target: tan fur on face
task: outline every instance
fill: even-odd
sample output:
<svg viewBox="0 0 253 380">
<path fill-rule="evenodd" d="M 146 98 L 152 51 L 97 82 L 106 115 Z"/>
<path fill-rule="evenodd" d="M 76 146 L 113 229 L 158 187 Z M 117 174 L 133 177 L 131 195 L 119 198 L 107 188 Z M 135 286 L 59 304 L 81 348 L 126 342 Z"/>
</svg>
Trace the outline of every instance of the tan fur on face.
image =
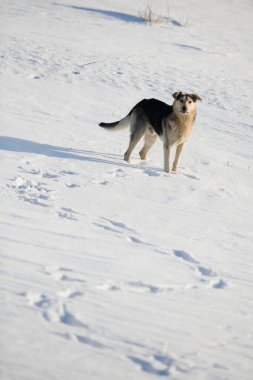
<svg viewBox="0 0 253 380">
<path fill-rule="evenodd" d="M 196 104 L 193 100 L 191 96 L 187 94 L 182 94 L 176 98 L 173 104 L 174 111 L 178 113 L 180 113 L 185 116 L 193 112 L 194 112 L 195 108 L 196 108 Z"/>
</svg>

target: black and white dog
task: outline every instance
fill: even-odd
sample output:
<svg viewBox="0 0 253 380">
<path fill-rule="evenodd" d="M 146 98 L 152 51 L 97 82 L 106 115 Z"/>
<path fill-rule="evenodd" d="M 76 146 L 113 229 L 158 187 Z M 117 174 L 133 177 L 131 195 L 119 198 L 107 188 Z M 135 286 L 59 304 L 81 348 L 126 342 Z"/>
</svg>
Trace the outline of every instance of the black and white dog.
<svg viewBox="0 0 253 380">
<path fill-rule="evenodd" d="M 184 143 L 187 141 L 191 134 L 197 111 L 196 108 L 196 102 L 201 99 L 199 95 L 180 92 L 173 93 L 174 102 L 172 106 L 156 99 L 144 99 L 135 105 L 126 117 L 116 122 L 110 123 L 100 123 L 99 125 L 104 128 L 115 131 L 130 126 L 130 140 L 128 148 L 123 159 L 129 163 L 131 154 L 139 140 L 144 136 L 144 145 L 140 152 L 139 152 L 141 159 L 145 160 L 149 150 L 155 142 L 158 136 L 162 139 L 164 148 L 164 171 L 169 173 L 170 169 L 169 160 L 171 147 L 176 145 L 176 152 L 173 164 L 172 171 L 176 172 L 177 170 L 179 159 Z"/>
</svg>

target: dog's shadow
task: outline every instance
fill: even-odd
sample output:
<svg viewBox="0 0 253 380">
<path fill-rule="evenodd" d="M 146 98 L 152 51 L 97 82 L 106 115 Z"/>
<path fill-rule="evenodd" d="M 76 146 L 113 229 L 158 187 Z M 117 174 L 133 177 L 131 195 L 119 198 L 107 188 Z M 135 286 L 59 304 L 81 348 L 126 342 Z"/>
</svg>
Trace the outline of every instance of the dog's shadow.
<svg viewBox="0 0 253 380">
<path fill-rule="evenodd" d="M 30 154 L 44 155 L 44 156 L 75 160 L 86 161 L 93 163 L 97 163 L 116 166 L 128 168 L 130 167 L 136 169 L 155 170 L 159 171 L 159 169 L 145 166 L 145 169 L 142 164 L 132 164 L 130 165 L 122 160 L 122 156 L 115 154 L 99 152 L 88 150 L 84 150 L 51 145 L 23 139 L 6 136 L 0 136 L 0 151 L 18 152 Z"/>
</svg>

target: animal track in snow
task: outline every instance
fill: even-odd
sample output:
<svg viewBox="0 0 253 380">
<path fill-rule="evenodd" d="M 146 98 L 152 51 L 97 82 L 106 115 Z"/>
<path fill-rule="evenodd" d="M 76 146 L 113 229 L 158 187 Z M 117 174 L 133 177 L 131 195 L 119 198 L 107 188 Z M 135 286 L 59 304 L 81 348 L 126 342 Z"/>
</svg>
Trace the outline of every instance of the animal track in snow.
<svg viewBox="0 0 253 380">
<path fill-rule="evenodd" d="M 61 303 L 57 303 L 59 304 L 53 308 L 48 309 L 43 312 L 43 317 L 49 322 L 59 322 L 68 325 L 78 327 L 82 327 L 89 330 L 89 326 L 80 320 L 75 315 L 68 311 L 66 305 Z"/>
<path fill-rule="evenodd" d="M 80 187 L 80 185 L 75 183 L 65 183 L 65 185 L 66 187 L 71 189 Z"/>
<path fill-rule="evenodd" d="M 209 278 L 215 278 L 215 282 L 211 281 L 209 281 L 209 285 L 213 288 L 220 289 L 227 287 L 227 283 L 222 279 L 218 279 L 216 273 L 210 268 L 208 268 L 200 264 L 200 262 L 198 261 L 192 256 L 188 253 L 184 251 L 178 250 L 173 250 L 173 255 L 183 260 L 192 264 L 194 264 L 194 267 L 197 272 L 201 277 L 201 281 L 206 282 L 206 277 Z"/>
<path fill-rule="evenodd" d="M 212 285 L 212 287 L 218 289 L 222 289 L 228 286 L 226 282 L 222 279 L 219 280 Z"/>
<path fill-rule="evenodd" d="M 133 236 L 127 236 L 127 238 L 126 239 L 132 243 L 139 244 L 150 247 L 156 247 L 153 244 L 149 243 L 146 242 L 140 239 Z"/>
<path fill-rule="evenodd" d="M 119 229 L 123 229 L 129 231 L 134 232 L 134 230 L 126 226 L 127 225 L 121 222 L 116 221 L 102 217 L 101 216 L 101 220 L 103 220 L 107 222 L 113 226 L 119 228 Z"/>
<path fill-rule="evenodd" d="M 50 275 L 57 281 L 69 282 L 74 283 L 74 282 L 81 283 L 85 283 L 85 280 L 78 278 L 75 277 L 68 274 L 73 272 L 73 270 L 69 268 L 59 267 L 55 267 L 49 268 L 51 267 L 46 267 L 46 269 L 45 273 L 48 275 Z"/>
<path fill-rule="evenodd" d="M 27 180 L 21 177 L 18 177 L 13 180 L 14 184 L 10 185 L 9 187 L 14 189 L 18 192 L 19 199 L 32 204 L 47 207 L 53 206 L 52 205 L 51 195 L 55 190 L 48 187 L 47 183 Z"/>
<path fill-rule="evenodd" d="M 215 271 L 214 273 L 212 269 L 201 266 L 197 266 L 197 270 L 199 271 L 201 275 L 209 277 L 215 277 L 216 275 Z"/>
<path fill-rule="evenodd" d="M 63 304 L 61 299 L 70 299 L 82 296 L 83 294 L 82 292 L 72 287 L 67 287 L 69 288 L 64 288 L 55 293 L 55 296 L 49 296 L 42 293 L 31 291 L 22 294 L 20 294 L 26 298 L 30 306 L 36 307 L 37 309 L 41 311 L 43 318 L 49 322 L 59 322 L 67 325 L 85 328 L 88 329 L 90 328 L 74 314 L 69 311 L 65 303 Z M 83 281 L 75 278 L 67 277 L 64 273 L 62 277 L 62 272 L 72 272 L 72 270 L 67 268 L 57 268 L 46 268 L 46 274 L 53 276 L 54 279 L 58 281 L 67 281 L 78 282 Z"/>
<path fill-rule="evenodd" d="M 71 170 L 60 170 L 59 174 L 60 173 L 62 175 L 69 175 L 73 176 L 74 175 L 78 175 L 78 173 Z"/>
<path fill-rule="evenodd" d="M 77 290 L 69 288 L 65 288 L 67 289 L 64 289 L 58 292 L 57 293 L 58 296 L 64 298 L 75 298 L 80 297 L 84 294 L 83 293 Z"/>
<path fill-rule="evenodd" d="M 60 333 L 55 334 L 67 340 L 69 340 L 83 344 L 91 346 L 94 348 L 100 349 L 109 348 L 97 340 L 86 336 L 80 335 L 71 334 L 67 333 L 62 334 Z"/>
<path fill-rule="evenodd" d="M 75 221 L 78 219 L 73 215 L 77 213 L 70 208 L 63 207 L 58 211 L 58 215 L 59 217 Z"/>
<path fill-rule="evenodd" d="M 183 174 L 183 175 L 191 179 L 196 180 L 200 180 L 200 177 L 197 176 L 184 173 Z"/>
<path fill-rule="evenodd" d="M 139 366 L 142 371 L 151 374 L 163 377 L 168 377 L 172 374 L 178 371 L 180 372 L 184 372 L 187 370 L 185 365 L 180 364 L 173 358 L 167 354 L 159 354 L 161 353 L 152 355 L 147 358 L 142 358 L 138 356 L 130 355 L 128 357 L 133 363 Z"/>
<path fill-rule="evenodd" d="M 29 305 L 38 307 L 39 308 L 47 308 L 54 304 L 55 302 L 54 300 L 44 294 L 37 292 L 31 291 L 25 292 L 27 293 L 22 294 L 27 300 L 29 304 Z"/>
<path fill-rule="evenodd" d="M 100 185 L 104 186 L 110 184 L 110 182 L 106 180 L 94 179 L 93 178 L 91 182 L 96 185 Z"/>
<path fill-rule="evenodd" d="M 195 264 L 199 264 L 200 263 L 191 256 L 191 255 L 184 251 L 178 250 L 173 250 L 173 252 L 175 256 L 184 260 L 188 262 L 195 263 Z"/>
<path fill-rule="evenodd" d="M 56 172 L 51 170 L 49 171 L 49 170 L 42 173 L 42 178 L 54 179 L 54 180 L 60 177 L 58 176 L 60 175 L 56 174 Z"/>
<path fill-rule="evenodd" d="M 156 177 L 161 176 L 161 172 L 158 171 L 154 169 L 146 169 L 142 172 L 145 174 L 151 177 Z"/>
<path fill-rule="evenodd" d="M 127 174 L 126 173 L 122 168 L 117 168 L 119 169 L 114 169 L 107 172 L 106 175 L 112 177 L 110 176 L 115 177 L 123 177 Z"/>
<path fill-rule="evenodd" d="M 121 222 L 117 221 L 116 221 L 102 217 L 99 219 L 103 222 L 101 223 L 94 223 L 94 225 L 107 231 L 116 233 L 118 237 L 120 235 L 125 236 L 126 240 L 130 242 L 130 243 L 139 244 L 150 247 L 155 248 L 157 247 L 151 243 L 146 242 L 135 236 L 137 234 L 135 230 L 131 228 L 126 226 L 127 225 Z"/>
<path fill-rule="evenodd" d="M 95 223 L 93 224 L 107 231 L 114 232 L 118 234 L 123 234 L 126 232 L 134 232 L 134 230 L 130 228 L 129 228 L 123 223 L 105 218 L 103 217 L 98 218 L 103 222 L 101 223 Z"/>
<path fill-rule="evenodd" d="M 44 171 L 40 169 L 38 169 L 32 168 L 31 164 L 30 162 L 26 162 L 26 167 L 22 166 L 18 166 L 19 171 L 21 171 L 28 174 L 39 175 L 43 178 L 56 179 L 60 177 L 61 176 L 71 176 L 78 175 L 78 173 L 71 170 L 61 170 L 58 172 L 55 170 L 53 170 L 49 169 Z"/>
<path fill-rule="evenodd" d="M 106 291 L 110 291 L 130 292 L 138 293 L 157 294 L 166 294 L 175 291 L 190 289 L 197 287 L 195 285 L 179 286 L 175 285 L 161 284 L 154 284 L 146 283 L 142 281 L 134 281 L 118 282 L 108 281 L 108 282 L 98 285 L 97 288 L 98 289 Z"/>
<path fill-rule="evenodd" d="M 29 168 L 25 168 L 21 166 L 18 166 L 18 170 L 24 173 L 29 174 L 36 175 L 40 175 L 41 173 L 40 169 Z"/>
</svg>

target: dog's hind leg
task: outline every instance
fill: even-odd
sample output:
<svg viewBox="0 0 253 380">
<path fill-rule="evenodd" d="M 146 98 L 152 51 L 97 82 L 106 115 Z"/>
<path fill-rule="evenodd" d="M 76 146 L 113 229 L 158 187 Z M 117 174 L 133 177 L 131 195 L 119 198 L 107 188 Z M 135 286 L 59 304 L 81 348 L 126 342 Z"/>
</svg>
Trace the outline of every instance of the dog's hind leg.
<svg viewBox="0 0 253 380">
<path fill-rule="evenodd" d="M 179 160 L 182 150 L 184 144 L 182 143 L 183 144 L 179 144 L 176 149 L 176 153 L 174 163 L 173 161 L 173 166 L 172 171 L 176 172 L 177 170 Z"/>
<path fill-rule="evenodd" d="M 142 128 L 136 131 L 132 134 L 131 135 L 129 145 L 127 150 L 124 155 L 124 160 L 128 162 L 130 162 L 130 157 L 132 152 L 137 144 L 144 135 L 145 133 L 145 128 Z"/>
<path fill-rule="evenodd" d="M 157 139 L 157 135 L 153 129 L 153 128 L 149 127 L 145 133 L 144 140 L 144 145 L 139 153 L 142 160 L 145 160 L 148 152 L 153 145 L 155 143 Z"/>
<path fill-rule="evenodd" d="M 133 150 L 137 144 L 144 135 L 146 131 L 148 126 L 147 121 L 143 116 L 144 115 L 140 114 L 138 115 L 132 115 L 131 124 L 131 132 L 129 145 L 127 150 L 124 155 L 124 160 L 128 162 L 130 162 L 130 157 Z"/>
</svg>

